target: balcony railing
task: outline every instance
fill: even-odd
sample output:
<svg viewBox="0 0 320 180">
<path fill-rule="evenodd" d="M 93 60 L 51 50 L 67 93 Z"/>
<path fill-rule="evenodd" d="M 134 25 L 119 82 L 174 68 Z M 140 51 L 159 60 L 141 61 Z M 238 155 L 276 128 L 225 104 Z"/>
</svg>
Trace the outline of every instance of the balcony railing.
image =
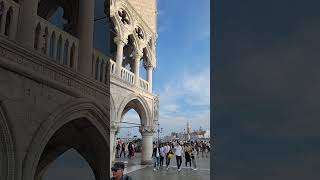
<svg viewBox="0 0 320 180">
<path fill-rule="evenodd" d="M 139 84 L 140 88 L 145 89 L 143 90 L 149 91 L 149 82 L 148 82 L 145 80 L 141 78 L 140 77 Z"/>
<path fill-rule="evenodd" d="M 62 64 L 75 70 L 77 70 L 79 40 L 66 32 L 53 25 L 46 20 L 38 16 L 35 30 L 35 34 L 34 49 L 49 57 L 54 61 L 60 64 Z"/>
<path fill-rule="evenodd" d="M 106 75 L 107 67 L 106 69 L 107 56 L 105 55 L 99 51 L 95 49 L 94 50 L 92 56 L 92 77 L 96 80 L 101 82 L 106 83 Z"/>
<path fill-rule="evenodd" d="M 131 72 L 125 68 L 122 68 L 121 71 L 121 79 L 122 79 L 132 84 L 134 84 L 134 80 L 135 74 Z"/>
<path fill-rule="evenodd" d="M 0 34 L 12 40 L 14 40 L 16 35 L 18 18 L 19 10 L 20 5 L 15 2 L 11 0 L 1 0 L 0 3 Z"/>
<path fill-rule="evenodd" d="M 110 61 L 110 74 L 115 74 L 116 68 L 116 63 L 114 61 L 110 60 L 109 63 Z"/>
<path fill-rule="evenodd" d="M 130 84 L 135 85 L 137 87 L 146 91 L 149 91 L 150 89 L 150 87 L 149 82 L 141 78 L 139 79 L 138 84 L 137 86 L 135 83 L 135 74 L 126 69 L 127 68 L 122 67 L 121 72 L 121 79 L 129 83 Z M 110 69 L 110 74 L 115 75 L 116 75 L 116 62 L 110 59 L 109 61 Z"/>
</svg>

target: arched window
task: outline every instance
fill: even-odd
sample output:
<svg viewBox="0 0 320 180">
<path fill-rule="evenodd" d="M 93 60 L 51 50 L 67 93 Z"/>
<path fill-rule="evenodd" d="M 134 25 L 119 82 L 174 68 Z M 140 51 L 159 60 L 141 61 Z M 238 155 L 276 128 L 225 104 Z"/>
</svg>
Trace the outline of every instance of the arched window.
<svg viewBox="0 0 320 180">
<path fill-rule="evenodd" d="M 69 41 L 67 40 L 64 46 L 64 51 L 63 60 L 63 64 L 66 65 L 68 64 L 68 55 L 69 51 L 68 53 L 69 45 Z"/>
<path fill-rule="evenodd" d="M 48 29 L 46 26 L 45 31 L 43 35 L 43 39 L 42 43 L 43 41 L 42 49 L 42 53 L 45 54 L 47 53 L 47 48 L 48 34 Z"/>
<path fill-rule="evenodd" d="M 39 38 L 41 30 L 40 22 L 39 24 L 38 22 L 35 32 L 35 36 L 34 45 L 34 49 L 37 50 L 39 49 Z"/>
<path fill-rule="evenodd" d="M 71 68 L 74 66 L 74 62 L 75 50 L 75 46 L 73 42 L 70 53 L 70 66 Z"/>
<path fill-rule="evenodd" d="M 49 55 L 49 56 L 53 58 L 54 56 L 54 50 L 55 46 L 54 48 L 56 39 L 55 36 L 55 32 L 53 32 L 50 39 Z"/>
<path fill-rule="evenodd" d="M 5 35 L 8 36 L 9 36 L 11 23 L 12 15 L 13 12 L 12 7 L 10 7 L 6 15 L 5 31 Z"/>
<path fill-rule="evenodd" d="M 61 56 L 62 39 L 62 38 L 60 35 L 57 46 L 57 51 L 56 58 L 59 63 L 62 57 Z"/>
</svg>

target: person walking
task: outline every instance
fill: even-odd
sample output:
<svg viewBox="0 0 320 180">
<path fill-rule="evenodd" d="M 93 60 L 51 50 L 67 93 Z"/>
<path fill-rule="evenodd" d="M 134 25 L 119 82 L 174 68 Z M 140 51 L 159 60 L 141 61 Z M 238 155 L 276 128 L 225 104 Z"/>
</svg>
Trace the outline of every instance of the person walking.
<svg viewBox="0 0 320 180">
<path fill-rule="evenodd" d="M 126 153 L 125 152 L 125 142 L 122 142 L 121 148 L 120 157 L 121 158 L 123 152 L 124 156 L 124 158 Z"/>
<path fill-rule="evenodd" d="M 168 164 L 167 166 L 169 160 L 168 155 L 170 148 L 169 144 L 167 143 L 169 142 L 165 143 L 164 149 L 166 164 L 167 169 L 168 168 Z"/>
<path fill-rule="evenodd" d="M 154 164 L 154 169 L 153 170 L 155 171 L 159 169 L 159 158 L 160 154 L 159 153 L 159 149 L 156 144 L 154 144 L 152 156 Z"/>
<path fill-rule="evenodd" d="M 166 164 L 166 169 L 169 170 L 170 160 L 174 157 L 174 153 L 173 153 L 172 149 L 170 149 L 166 156 L 167 159 Z"/>
<path fill-rule="evenodd" d="M 202 149 L 202 158 L 204 158 L 204 154 L 206 153 L 206 147 L 205 142 L 202 141 L 201 145 Z"/>
<path fill-rule="evenodd" d="M 187 143 L 185 147 L 185 151 L 184 149 L 185 155 L 185 164 L 187 168 L 188 166 L 188 162 L 189 164 L 191 169 L 191 158 L 190 154 L 192 150 L 189 148 L 191 148 L 188 143 Z"/>
<path fill-rule="evenodd" d="M 116 148 L 116 158 L 119 158 L 119 153 L 121 148 L 120 141 L 118 141 Z"/>
<path fill-rule="evenodd" d="M 132 143 L 131 141 L 128 145 L 128 156 L 130 160 L 132 156 Z"/>
<path fill-rule="evenodd" d="M 191 156 L 191 160 L 193 165 L 193 170 L 197 170 L 196 159 L 195 161 L 195 156 L 197 152 L 196 148 L 197 150 L 197 148 L 195 144 L 190 146 L 192 147 L 191 155 L 190 153 Z"/>
<path fill-rule="evenodd" d="M 159 151 L 160 153 L 160 167 L 162 168 L 163 167 L 163 163 L 165 156 L 165 154 L 163 144 L 161 144 L 160 147 Z"/>
<path fill-rule="evenodd" d="M 182 148 L 180 144 L 180 142 L 178 142 L 176 147 L 175 150 L 176 159 L 177 163 L 178 171 L 181 171 L 182 157 L 181 158 L 182 154 Z"/>
</svg>

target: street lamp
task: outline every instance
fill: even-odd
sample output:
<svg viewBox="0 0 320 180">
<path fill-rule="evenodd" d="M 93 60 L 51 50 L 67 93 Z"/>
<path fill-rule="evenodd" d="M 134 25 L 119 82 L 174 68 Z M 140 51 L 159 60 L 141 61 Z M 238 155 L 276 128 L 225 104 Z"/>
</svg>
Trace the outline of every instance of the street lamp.
<svg viewBox="0 0 320 180">
<path fill-rule="evenodd" d="M 160 142 L 159 144 L 160 140 L 160 133 L 162 133 L 163 128 L 162 127 L 160 132 L 160 128 L 159 126 L 160 124 L 158 122 L 157 126 L 158 124 L 158 131 L 157 129 L 158 135 L 158 148 L 159 146 Z"/>
</svg>

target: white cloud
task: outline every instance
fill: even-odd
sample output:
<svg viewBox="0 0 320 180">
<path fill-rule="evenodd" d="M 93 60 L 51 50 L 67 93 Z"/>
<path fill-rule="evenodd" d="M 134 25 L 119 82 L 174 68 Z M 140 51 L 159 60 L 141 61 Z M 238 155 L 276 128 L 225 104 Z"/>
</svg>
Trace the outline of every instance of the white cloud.
<svg viewBox="0 0 320 180">
<path fill-rule="evenodd" d="M 184 71 L 177 76 L 172 76 L 170 81 L 159 91 L 160 97 L 160 123 L 164 130 L 164 134 L 167 134 L 173 131 L 177 131 L 182 132 L 186 126 L 187 120 L 191 125 L 193 129 L 197 129 L 201 126 L 202 128 L 209 129 L 210 123 L 210 72 L 209 67 L 202 71 L 198 72 L 194 70 L 188 70 Z"/>
</svg>

